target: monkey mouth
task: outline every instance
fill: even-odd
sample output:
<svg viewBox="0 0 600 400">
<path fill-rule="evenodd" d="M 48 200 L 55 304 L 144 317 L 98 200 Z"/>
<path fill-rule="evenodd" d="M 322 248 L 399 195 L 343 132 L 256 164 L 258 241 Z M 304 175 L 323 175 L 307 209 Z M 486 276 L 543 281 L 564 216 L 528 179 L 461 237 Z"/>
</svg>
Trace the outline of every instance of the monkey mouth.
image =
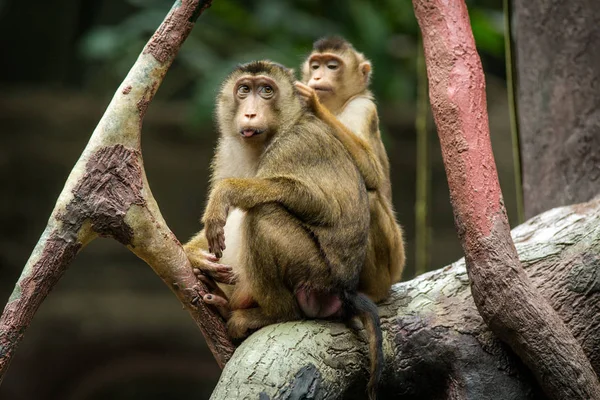
<svg viewBox="0 0 600 400">
<path fill-rule="evenodd" d="M 256 136 L 261 134 L 264 133 L 264 130 L 259 129 L 255 128 L 245 128 L 241 130 L 240 129 L 240 133 L 243 137 L 248 138 Z"/>
<path fill-rule="evenodd" d="M 313 89 L 318 92 L 331 92 L 333 91 L 331 87 L 325 86 L 314 86 Z"/>
</svg>

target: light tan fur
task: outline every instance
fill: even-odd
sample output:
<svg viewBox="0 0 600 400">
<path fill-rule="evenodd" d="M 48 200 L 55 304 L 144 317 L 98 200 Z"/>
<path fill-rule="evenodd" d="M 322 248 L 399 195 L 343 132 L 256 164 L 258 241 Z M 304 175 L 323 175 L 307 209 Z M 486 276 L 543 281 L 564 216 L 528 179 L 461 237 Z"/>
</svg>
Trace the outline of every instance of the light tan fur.
<svg viewBox="0 0 600 400">
<path fill-rule="evenodd" d="M 357 52 L 351 44 L 340 38 L 326 38 L 315 42 L 314 49 L 302 66 L 302 75 L 303 83 L 297 83 L 297 87 L 317 116 L 335 129 L 336 135 L 355 161 L 369 191 L 369 196 L 371 217 L 368 247 L 366 261 L 360 276 L 359 290 L 375 301 L 381 301 L 388 296 L 391 285 L 400 280 L 405 263 L 404 245 L 401 228 L 396 221 L 391 199 L 392 194 L 391 190 L 389 161 L 380 135 L 378 113 L 371 93 L 368 89 L 372 66 L 362 53 Z M 329 68 L 331 62 L 335 68 Z"/>
</svg>

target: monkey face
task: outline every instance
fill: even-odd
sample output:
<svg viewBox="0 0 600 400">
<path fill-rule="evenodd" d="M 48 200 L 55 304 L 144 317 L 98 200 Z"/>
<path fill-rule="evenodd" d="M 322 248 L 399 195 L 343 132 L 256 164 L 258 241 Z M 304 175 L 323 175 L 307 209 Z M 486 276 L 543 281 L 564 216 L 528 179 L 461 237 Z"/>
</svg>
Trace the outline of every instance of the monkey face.
<svg viewBox="0 0 600 400">
<path fill-rule="evenodd" d="M 236 129 L 243 138 L 249 139 L 253 139 L 272 130 L 277 119 L 274 110 L 274 106 L 277 102 L 279 93 L 279 89 L 274 80 L 264 75 L 246 75 L 239 78 L 233 87 L 233 94 L 237 107 L 235 118 Z"/>
<path fill-rule="evenodd" d="M 238 66 L 223 83 L 217 101 L 216 113 L 218 126 L 222 136 L 234 137 L 247 143 L 262 146 L 281 130 L 294 125 L 295 121 L 303 114 L 303 105 L 295 89 L 293 72 L 281 65 L 266 60 L 252 62 Z"/>
<path fill-rule="evenodd" d="M 314 89 L 321 102 L 331 110 L 335 110 L 343 106 L 347 100 L 353 96 L 366 90 L 370 76 L 371 66 L 361 53 L 356 52 L 348 43 L 342 50 L 329 49 L 323 52 L 315 51 L 309 56 L 302 69 L 304 82 L 310 87 Z"/>
<path fill-rule="evenodd" d="M 308 71 L 309 75 L 307 84 L 315 90 L 321 100 L 330 96 L 334 96 L 341 85 L 346 71 L 346 64 L 343 58 L 331 53 L 315 53 L 308 59 Z"/>
</svg>

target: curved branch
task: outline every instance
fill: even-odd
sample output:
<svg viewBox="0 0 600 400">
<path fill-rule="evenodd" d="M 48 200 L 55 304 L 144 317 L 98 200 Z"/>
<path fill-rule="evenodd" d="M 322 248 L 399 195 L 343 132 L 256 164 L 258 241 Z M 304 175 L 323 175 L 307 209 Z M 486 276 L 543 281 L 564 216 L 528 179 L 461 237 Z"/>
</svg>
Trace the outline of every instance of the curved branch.
<svg viewBox="0 0 600 400">
<path fill-rule="evenodd" d="M 225 364 L 235 349 L 228 338 L 223 321 L 217 312 L 197 299 L 206 287 L 194 277 L 190 264 L 179 242 L 167 226 L 153 197 L 144 171 L 140 145 L 142 121 L 147 108 L 178 51 L 200 14 L 211 5 L 211 0 L 182 0 L 176 2 L 133 66 L 113 98 L 68 178 L 51 215 L 47 226 L 29 259 L 0 318 L 0 381 L 4 375 L 16 348 L 39 306 L 81 249 L 98 235 L 115 238 L 148 263 L 173 291 L 197 323 L 220 366 Z"/>
<path fill-rule="evenodd" d="M 484 75 L 474 41 L 464 0 L 412 0 L 423 37 L 430 88 L 431 104 L 440 139 L 457 229 L 466 258 L 473 296 L 479 312 L 495 334 L 508 344 L 531 369 L 549 397 L 555 399 L 600 399 L 600 383 L 581 347 L 556 313 L 527 277 L 520 264 L 511 238 L 490 141 L 486 104 Z"/>
<path fill-rule="evenodd" d="M 392 296 L 379 307 L 384 333 L 385 368 L 378 396 L 382 398 L 457 400 L 468 399 L 507 400 L 546 398 L 528 369 L 489 329 L 481 317 L 472 298 L 464 258 L 445 268 L 425 274 L 413 280 L 394 285 Z M 268 326 L 255 333 L 241 345 L 225 368 L 211 400 L 316 398 L 321 399 L 364 399 L 368 373 L 367 342 L 339 323 L 310 321 L 288 323 Z M 534 218 L 513 230 L 512 234 L 522 263 L 533 284 L 549 302 L 576 337 L 596 371 L 600 373 L 600 315 L 597 310 L 600 299 L 600 287 L 597 270 L 600 265 L 600 198 L 590 203 L 554 209 Z"/>
</svg>

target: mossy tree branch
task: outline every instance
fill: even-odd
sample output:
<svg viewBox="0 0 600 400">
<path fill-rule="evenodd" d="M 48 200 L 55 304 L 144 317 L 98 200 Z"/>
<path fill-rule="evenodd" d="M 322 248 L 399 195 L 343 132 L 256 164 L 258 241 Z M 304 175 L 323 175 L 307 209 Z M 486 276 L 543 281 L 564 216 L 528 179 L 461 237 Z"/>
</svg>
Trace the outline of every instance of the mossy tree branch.
<svg viewBox="0 0 600 400">
<path fill-rule="evenodd" d="M 464 258 L 446 267 L 394 285 L 391 296 L 379 308 L 384 334 L 385 367 L 378 398 L 411 400 L 424 399 L 451 400 L 483 399 L 488 400 L 538 400 L 547 399 L 531 373 L 515 354 L 491 332 L 479 313 L 472 296 Z M 364 399 L 368 372 L 368 349 L 365 335 L 358 336 L 341 323 L 321 321 L 307 321 L 270 325 L 253 334 L 241 345 L 225 368 L 210 400 L 265 399 L 314 399 L 341 400 Z M 600 198 L 591 202 L 554 209 L 533 218 L 512 231 L 512 237 L 527 275 L 575 336 L 596 372 L 600 372 L 600 318 L 598 311 L 600 292 L 597 270 L 600 266 Z M 594 397 L 572 397 L 586 400 Z"/>
<path fill-rule="evenodd" d="M 149 264 L 176 295 L 198 325 L 221 368 L 232 355 L 234 348 L 227 335 L 223 320 L 216 311 L 206 306 L 199 298 L 206 287 L 196 279 L 181 245 L 164 220 L 149 187 L 144 169 L 141 150 L 141 127 L 146 110 L 182 44 L 189 34 L 198 16 L 211 5 L 211 0 L 182 0 L 176 2 L 135 63 L 113 98 L 68 178 L 52 212 L 46 228 L 33 251 L 0 318 L 0 381 L 6 371 L 13 355 L 36 311 L 81 249 L 98 236 L 109 237 L 116 239 Z"/>
</svg>

